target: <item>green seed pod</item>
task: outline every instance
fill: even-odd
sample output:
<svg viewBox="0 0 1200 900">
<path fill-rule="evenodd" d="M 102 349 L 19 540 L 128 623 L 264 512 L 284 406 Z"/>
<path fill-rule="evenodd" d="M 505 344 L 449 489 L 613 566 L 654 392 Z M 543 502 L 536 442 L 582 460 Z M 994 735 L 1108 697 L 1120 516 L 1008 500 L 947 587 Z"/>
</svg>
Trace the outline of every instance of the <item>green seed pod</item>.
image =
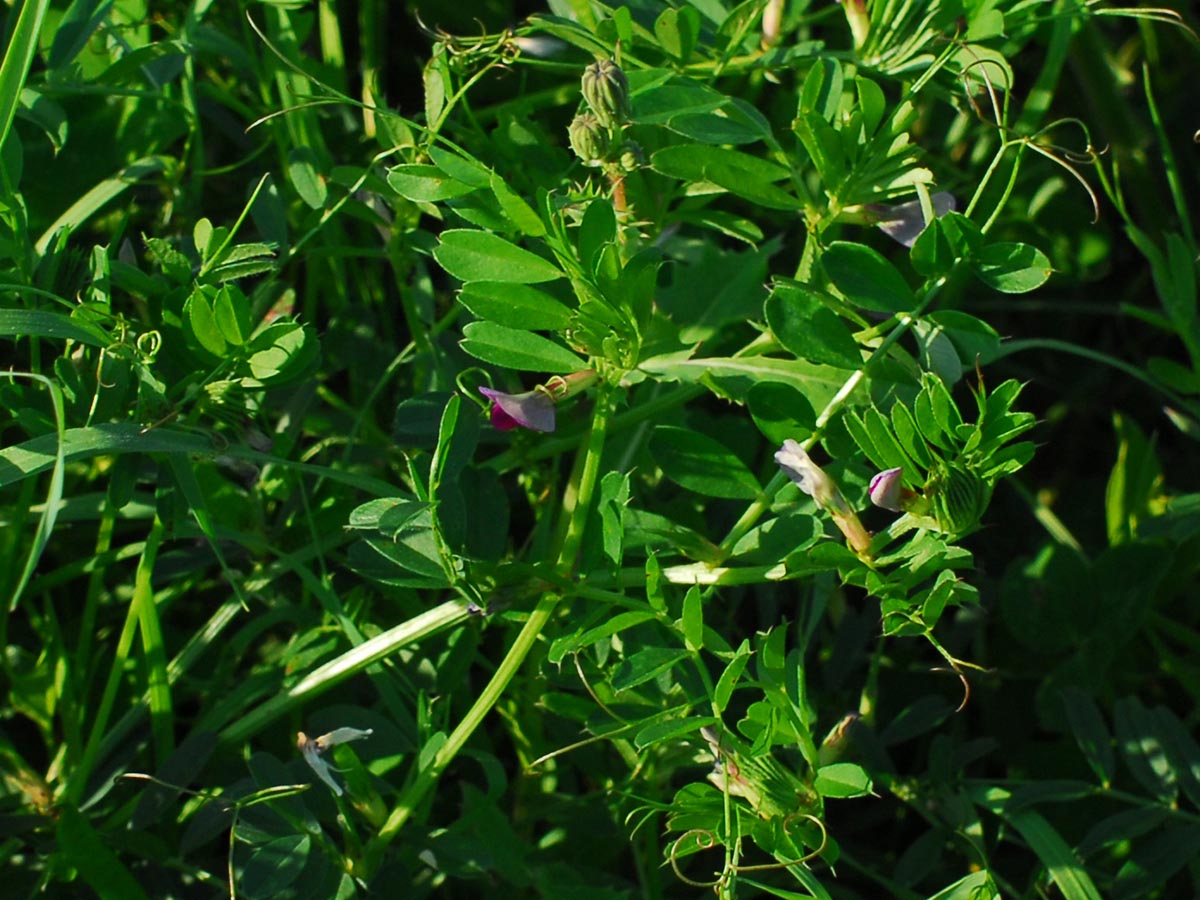
<svg viewBox="0 0 1200 900">
<path fill-rule="evenodd" d="M 609 128 L 619 127 L 627 122 L 631 116 L 628 81 L 623 71 L 612 60 L 599 60 L 586 68 L 582 77 L 581 86 L 583 97 L 600 123 Z"/>
<path fill-rule="evenodd" d="M 584 113 L 576 116 L 568 128 L 569 141 L 574 152 L 587 166 L 598 166 L 606 159 L 610 148 L 608 129 L 592 114 Z"/>
<path fill-rule="evenodd" d="M 965 466 L 955 463 L 947 463 L 933 474 L 926 488 L 925 495 L 931 505 L 931 513 L 941 531 L 953 535 L 962 535 L 974 529 L 979 523 L 990 501 L 992 485 Z"/>
</svg>

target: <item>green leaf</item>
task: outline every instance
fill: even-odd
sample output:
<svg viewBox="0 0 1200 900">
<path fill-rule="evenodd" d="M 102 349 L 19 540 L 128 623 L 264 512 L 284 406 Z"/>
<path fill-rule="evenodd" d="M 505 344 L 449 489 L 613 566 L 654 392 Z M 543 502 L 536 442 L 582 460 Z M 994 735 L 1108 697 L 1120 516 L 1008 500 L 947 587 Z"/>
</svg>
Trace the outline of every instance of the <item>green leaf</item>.
<svg viewBox="0 0 1200 900">
<path fill-rule="evenodd" d="M 605 555 L 614 566 L 619 566 L 622 561 L 625 535 L 625 509 L 630 499 L 630 479 L 627 472 L 609 471 L 601 480 L 597 508 L 601 520 L 602 542 Z"/>
<path fill-rule="evenodd" d="M 57 842 L 66 863 L 74 867 L 83 881 L 103 900 L 147 900 L 147 896 L 137 880 L 93 828 L 87 818 L 71 805 L 65 804 L 58 807 Z"/>
<path fill-rule="evenodd" d="M 823 408 L 844 384 L 848 373 L 844 370 L 799 360 L 764 357 L 722 357 L 691 359 L 680 359 L 673 356 L 653 357 L 640 363 L 639 368 L 648 373 L 669 380 L 677 380 L 687 383 L 716 383 L 732 397 L 741 400 L 754 388 L 762 383 L 776 383 L 790 386 L 804 395 L 812 408 Z"/>
<path fill-rule="evenodd" d="M 10 13 L 5 19 L 9 38 L 0 67 L 0 148 L 7 142 L 14 115 L 18 107 L 21 93 L 32 61 L 38 47 L 43 20 L 50 5 L 49 0 L 26 0 L 21 6 L 14 24 Z"/>
<path fill-rule="evenodd" d="M 1005 293 L 1022 293 L 1035 290 L 1048 280 L 1053 270 L 1047 257 L 1039 250 L 1031 245 L 1020 243 L 994 243 L 984 247 L 972 261 L 973 271 L 980 280 L 995 290 Z"/>
<path fill-rule="evenodd" d="M 1194 862 L 1200 852 L 1200 826 L 1189 823 L 1167 826 L 1136 848 L 1131 858 L 1122 865 L 1110 889 L 1109 900 L 1138 900 L 1152 895 L 1155 888 L 1190 863 Z"/>
<path fill-rule="evenodd" d="M 309 147 L 300 146 L 289 150 L 287 168 L 288 178 L 304 203 L 313 209 L 320 209 L 324 207 L 327 195 L 326 181 L 317 170 L 318 159 Z"/>
<path fill-rule="evenodd" d="M 1006 790 L 994 788 L 972 788 L 971 794 L 976 803 L 1005 819 L 1025 840 L 1046 868 L 1051 879 L 1062 892 L 1066 900 L 1101 900 L 1101 896 L 1086 871 L 1069 846 L 1052 826 L 1039 814 L 1031 810 L 1024 810 L 1011 815 L 1006 813 L 1004 805 L 1009 796 Z"/>
<path fill-rule="evenodd" d="M 389 171 L 387 178 L 388 185 L 402 197 L 415 202 L 434 202 L 462 196 L 477 189 L 473 186 L 453 179 L 436 166 L 417 164 L 407 164 L 395 167 Z"/>
<path fill-rule="evenodd" d="M 956 310 L 942 310 L 926 317 L 927 321 L 936 324 L 956 347 L 963 365 L 973 367 L 976 363 L 986 365 L 999 357 L 1001 340 L 998 332 L 989 324 L 969 314 Z"/>
<path fill-rule="evenodd" d="M 749 392 L 746 402 L 755 424 L 771 443 L 779 444 L 786 439 L 804 440 L 816 429 L 816 414 L 805 395 L 789 385 L 767 382 L 754 385 Z"/>
<path fill-rule="evenodd" d="M 841 798 L 849 798 L 869 795 L 872 790 L 872 781 L 865 769 L 855 763 L 840 762 L 817 768 L 814 784 L 815 789 L 824 797 Z"/>
<path fill-rule="evenodd" d="M 1154 717 L 1134 696 L 1118 700 L 1114 705 L 1114 728 L 1119 748 L 1131 773 L 1148 792 L 1165 804 L 1174 804 L 1178 793 L 1177 777 L 1158 734 Z"/>
<path fill-rule="evenodd" d="M 697 733 L 701 728 L 714 724 L 716 720 L 712 716 L 704 717 L 697 716 L 680 719 L 673 718 L 662 721 L 654 722 L 644 727 L 637 732 L 633 739 L 635 745 L 639 750 L 647 747 L 683 736 Z"/>
<path fill-rule="evenodd" d="M 684 599 L 682 617 L 682 628 L 686 645 L 689 650 L 695 652 L 703 648 L 703 618 L 702 595 L 698 585 L 692 585 L 688 590 Z"/>
<path fill-rule="evenodd" d="M 461 396 L 455 393 L 448 401 L 440 422 L 438 441 L 430 466 L 429 495 L 433 503 L 432 509 L 434 526 L 453 550 L 460 551 L 465 538 L 467 513 L 466 500 L 459 485 L 459 475 L 472 457 L 480 432 L 480 418 L 473 407 L 464 414 Z"/>
<path fill-rule="evenodd" d="M 552 643 L 547 654 L 547 660 L 556 665 L 569 654 L 583 647 L 589 646 L 642 623 L 655 620 L 659 617 L 652 611 L 634 611 L 623 612 L 609 618 L 598 626 L 570 635 L 560 637 Z"/>
<path fill-rule="evenodd" d="M 274 323 L 256 335 L 249 345 L 250 354 L 244 363 L 253 378 L 265 383 L 278 383 L 302 374 L 315 364 L 320 352 L 316 336 L 310 328 L 299 323 L 286 321 Z"/>
<path fill-rule="evenodd" d="M 657 613 L 662 614 L 666 612 L 666 601 L 662 586 L 663 580 L 661 567 L 654 553 L 647 554 L 645 566 L 645 578 L 647 602 Z"/>
<path fill-rule="evenodd" d="M 185 305 L 185 312 L 189 333 L 202 348 L 214 356 L 223 357 L 227 348 L 227 343 L 215 316 L 211 289 L 200 288 L 192 293 Z"/>
<path fill-rule="evenodd" d="M 491 184 L 492 171 L 472 157 L 464 156 L 439 145 L 435 145 L 428 148 L 429 156 L 438 169 L 448 177 L 472 188 L 490 188 Z"/>
<path fill-rule="evenodd" d="M 1125 810 L 1102 819 L 1092 826 L 1076 848 L 1081 857 L 1085 859 L 1098 850 L 1116 844 L 1127 844 L 1160 827 L 1171 813 L 1165 807 L 1150 806 Z"/>
<path fill-rule="evenodd" d="M 835 190 L 841 186 L 846 176 L 848 162 L 844 143 L 840 132 L 817 112 L 799 112 L 793 124 L 793 128 L 808 153 L 821 180 L 830 190 Z"/>
<path fill-rule="evenodd" d="M 763 139 L 765 134 L 759 125 L 722 109 L 716 112 L 688 113 L 674 116 L 666 123 L 669 129 L 683 136 L 700 143 L 720 145 L 753 143 Z"/>
<path fill-rule="evenodd" d="M 521 233 L 535 237 L 543 236 L 546 232 L 545 225 L 534 210 L 524 199 L 514 192 L 498 174 L 493 171 L 490 181 L 490 187 L 502 210 Z"/>
<path fill-rule="evenodd" d="M 253 848 L 241 872 L 238 895 L 254 900 L 272 898 L 277 896 L 296 881 L 306 866 L 311 848 L 311 837 L 306 834 L 294 834 L 276 838 Z"/>
<path fill-rule="evenodd" d="M 936 217 L 918 235 L 910 250 L 910 262 L 917 273 L 927 278 L 933 278 L 950 272 L 958 257 L 947 235 L 947 227 Z"/>
<path fill-rule="evenodd" d="M 197 251 L 201 257 L 202 261 L 207 262 L 211 250 L 215 250 L 224 239 L 223 235 L 215 244 L 212 240 L 214 230 L 210 220 L 206 218 L 199 218 L 193 227 L 193 242 Z M 224 236 L 228 231 L 222 230 Z"/>
<path fill-rule="evenodd" d="M 679 329 L 679 338 L 685 345 L 707 340 L 718 334 L 723 327 L 735 322 L 744 322 L 758 316 L 763 304 L 763 284 L 767 277 L 769 258 L 778 248 L 778 242 L 773 240 L 763 247 L 741 251 L 729 251 L 710 245 L 699 248 L 687 265 L 670 267 L 671 279 L 669 285 L 660 286 L 656 295 L 656 303 Z"/>
<path fill-rule="evenodd" d="M 799 111 L 806 113 L 815 113 L 827 121 L 832 122 L 840 109 L 844 82 L 843 72 L 837 60 L 832 57 L 823 56 L 815 60 L 804 80 L 799 99 Z"/>
<path fill-rule="evenodd" d="M 506 327 L 526 331 L 546 330 L 561 331 L 569 325 L 571 318 L 571 310 L 547 293 L 528 285 L 499 282 L 476 281 L 464 285 L 458 296 L 459 302 L 478 317 Z"/>
<path fill-rule="evenodd" d="M 509 369 L 566 374 L 584 369 L 585 362 L 569 350 L 543 336 L 534 333 L 506 327 L 493 322 L 483 321 L 470 323 L 463 328 L 464 339 L 459 343 L 464 351 L 478 359 Z"/>
<path fill-rule="evenodd" d="M 1000 900 L 1000 895 L 994 888 L 991 881 L 990 873 L 985 869 L 967 875 L 928 898 L 928 900 Z"/>
<path fill-rule="evenodd" d="M 230 346 L 239 347 L 246 342 L 252 328 L 249 316 L 249 302 L 244 294 L 235 287 L 226 286 L 219 291 L 214 299 L 213 316 L 221 335 Z"/>
<path fill-rule="evenodd" d="M 729 102 L 728 98 L 704 84 L 674 75 L 669 69 L 649 69 L 628 73 L 634 121 L 640 124 L 665 124 L 677 116 L 709 112 L 724 106 Z"/>
<path fill-rule="evenodd" d="M 616 215 L 611 202 L 605 196 L 591 200 L 581 220 L 578 233 L 578 253 L 585 272 L 591 274 L 595 272 L 598 258 L 605 247 L 615 240 L 617 231 Z"/>
<path fill-rule="evenodd" d="M 1102 786 L 1107 788 L 1116 776 L 1116 764 L 1111 735 L 1093 698 L 1078 688 L 1071 687 L 1063 690 L 1063 698 L 1068 720 L 1078 745 L 1088 764 L 1099 779 Z"/>
<path fill-rule="evenodd" d="M 453 229 L 442 232 L 439 245 L 434 251 L 434 257 L 447 272 L 464 282 L 483 281 L 530 284 L 551 281 L 563 277 L 563 273 L 556 265 L 489 232 L 467 229 Z"/>
<path fill-rule="evenodd" d="M 755 499 L 762 491 L 757 480 L 743 462 L 724 446 L 711 438 L 692 430 L 670 426 L 657 427 L 650 441 L 651 455 L 669 480 L 701 495 L 734 499 Z"/>
<path fill-rule="evenodd" d="M 850 302 L 863 308 L 881 312 L 898 312 L 911 310 L 916 302 L 914 295 L 899 271 L 878 252 L 864 245 L 847 242 L 833 242 L 821 257 L 821 263 L 830 279 L 839 291 Z"/>
<path fill-rule="evenodd" d="M 746 667 L 751 657 L 750 647 L 748 639 L 743 639 L 733 658 L 722 673 L 714 689 L 713 702 L 717 710 L 723 712 L 727 707 L 738 682 Z"/>
<path fill-rule="evenodd" d="M 690 656 L 689 651 L 683 649 L 659 647 L 648 647 L 638 651 L 623 661 L 618 667 L 612 679 L 612 689 L 617 692 L 628 690 L 649 681 L 670 670 L 674 665 Z"/>
<path fill-rule="evenodd" d="M 663 49 L 674 57 L 681 63 L 686 64 L 691 56 L 700 33 L 700 15 L 694 7 L 686 6 L 678 9 L 669 7 L 660 14 L 654 24 L 655 33 Z"/>
<path fill-rule="evenodd" d="M 17 338 L 26 337 L 43 337 L 71 340 L 97 347 L 105 347 L 111 342 L 99 327 L 90 322 L 75 319 L 63 314 L 42 310 L 0 309 L 0 336 Z"/>
<path fill-rule="evenodd" d="M 765 316 L 772 332 L 784 348 L 800 358 L 848 369 L 862 365 L 862 355 L 849 330 L 838 315 L 829 308 L 818 293 L 803 286 L 778 283 L 765 303 Z"/>
<path fill-rule="evenodd" d="M 651 167 L 662 174 L 688 182 L 699 183 L 708 182 L 762 206 L 773 209 L 789 210 L 802 208 L 803 203 L 788 191 L 772 183 L 791 177 L 788 169 L 776 163 L 734 150 L 710 146 L 698 146 L 693 144 L 668 147 L 655 152 L 651 158 Z"/>
</svg>

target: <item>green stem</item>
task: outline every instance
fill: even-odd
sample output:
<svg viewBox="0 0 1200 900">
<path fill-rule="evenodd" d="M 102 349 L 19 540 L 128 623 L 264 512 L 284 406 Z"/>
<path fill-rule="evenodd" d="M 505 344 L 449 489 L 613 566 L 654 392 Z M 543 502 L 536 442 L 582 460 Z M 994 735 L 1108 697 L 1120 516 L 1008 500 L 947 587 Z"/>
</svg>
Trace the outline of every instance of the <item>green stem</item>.
<svg viewBox="0 0 1200 900">
<path fill-rule="evenodd" d="M 368 875 L 376 869 L 383 852 L 400 831 L 478 726 L 499 700 L 540 636 L 562 598 L 560 593 L 550 590 L 541 596 L 508 652 L 479 696 L 427 765 L 402 794 L 391 814 L 364 854 Z M 573 570 L 582 542 L 592 497 L 599 478 L 600 463 L 609 417 L 618 388 L 603 384 L 599 390 L 589 437 L 581 452 L 584 456 L 577 484 L 570 485 L 570 516 L 560 548 L 556 568 L 560 575 L 568 575 Z"/>
</svg>

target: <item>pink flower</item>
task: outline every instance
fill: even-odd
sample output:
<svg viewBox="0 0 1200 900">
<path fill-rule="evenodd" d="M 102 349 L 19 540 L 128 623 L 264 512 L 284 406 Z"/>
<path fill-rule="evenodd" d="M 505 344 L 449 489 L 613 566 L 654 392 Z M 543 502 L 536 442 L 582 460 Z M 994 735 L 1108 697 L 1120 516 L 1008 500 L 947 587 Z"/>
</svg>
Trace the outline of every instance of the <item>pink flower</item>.
<svg viewBox="0 0 1200 900">
<path fill-rule="evenodd" d="M 489 412 L 491 424 L 500 431 L 521 427 L 534 431 L 547 433 L 555 431 L 556 423 L 555 407 L 558 403 L 580 393 L 598 380 L 598 374 L 592 370 L 584 370 L 564 376 L 555 376 L 530 391 L 518 394 L 512 394 L 481 386 L 478 391 L 491 401 Z"/>
<path fill-rule="evenodd" d="M 489 411 L 491 424 L 499 430 L 508 430 L 519 427 L 540 432 L 554 432 L 556 423 L 554 400 L 548 392 L 540 387 L 528 392 L 517 394 L 511 394 L 480 386 L 479 391 L 492 402 Z"/>
</svg>

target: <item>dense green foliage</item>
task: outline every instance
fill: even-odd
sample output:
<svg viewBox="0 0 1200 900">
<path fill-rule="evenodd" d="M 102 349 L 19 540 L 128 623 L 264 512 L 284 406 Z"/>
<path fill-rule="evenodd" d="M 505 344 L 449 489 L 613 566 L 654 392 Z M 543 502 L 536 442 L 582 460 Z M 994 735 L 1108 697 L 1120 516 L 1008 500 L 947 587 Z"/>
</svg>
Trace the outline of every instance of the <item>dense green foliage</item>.
<svg viewBox="0 0 1200 900">
<path fill-rule="evenodd" d="M 367 896 L 906 898 L 1190 898 L 1200 892 L 1200 609 L 1200 466 L 1200 314 L 1196 285 L 1194 76 L 1200 44 L 1179 14 L 1074 0 L 810 0 L 551 1 L 535 10 L 503 1 L 193 3 L 25 0 L 8 7 L 0 82 L 0 845 L 7 896 L 320 898 Z"/>
</svg>

